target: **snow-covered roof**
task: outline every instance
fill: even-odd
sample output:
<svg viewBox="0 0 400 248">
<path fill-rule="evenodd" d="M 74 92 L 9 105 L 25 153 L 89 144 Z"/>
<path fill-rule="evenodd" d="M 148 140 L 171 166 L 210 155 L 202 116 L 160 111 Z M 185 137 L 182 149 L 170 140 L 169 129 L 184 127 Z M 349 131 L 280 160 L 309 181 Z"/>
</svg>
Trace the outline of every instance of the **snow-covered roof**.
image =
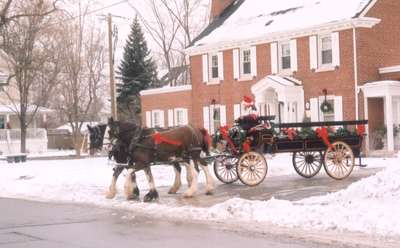
<svg viewBox="0 0 400 248">
<path fill-rule="evenodd" d="M 225 41 L 240 40 L 244 40 L 267 35 L 278 32 L 294 30 L 342 21 L 350 20 L 358 17 L 375 0 L 262 0 L 236 0 L 222 15 L 220 19 L 210 24 L 208 28 L 194 41 L 193 46 L 204 46 Z"/>
</svg>

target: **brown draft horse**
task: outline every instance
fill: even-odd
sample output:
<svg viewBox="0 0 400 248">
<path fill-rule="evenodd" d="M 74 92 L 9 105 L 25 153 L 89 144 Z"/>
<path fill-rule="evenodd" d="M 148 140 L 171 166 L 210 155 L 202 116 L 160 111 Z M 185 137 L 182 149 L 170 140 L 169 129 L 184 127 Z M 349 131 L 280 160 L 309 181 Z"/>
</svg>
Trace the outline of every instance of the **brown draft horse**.
<svg viewBox="0 0 400 248">
<path fill-rule="evenodd" d="M 213 180 L 208 170 L 207 163 L 200 157 L 201 151 L 208 154 L 209 144 L 209 137 L 206 130 L 195 128 L 189 125 L 155 133 L 153 129 L 143 129 L 139 127 L 134 127 L 132 123 L 115 121 L 111 118 L 108 123 L 110 140 L 114 140 L 113 147 L 117 147 L 116 152 L 121 153 L 127 153 L 129 158 L 128 173 L 125 184 L 125 192 L 127 199 L 137 199 L 139 196 L 139 191 L 137 187 L 135 172 L 143 169 L 145 173 L 151 190 L 144 196 L 144 201 L 150 201 L 158 198 L 158 193 L 155 188 L 153 177 L 151 171 L 150 166 L 156 164 L 173 164 L 175 172 L 175 181 L 168 193 L 176 193 L 179 189 L 181 185 L 180 176 L 181 171 L 179 163 L 187 165 L 188 170 L 187 175 L 189 188 L 184 195 L 186 197 L 192 197 L 197 190 L 197 172 L 195 168 L 201 167 L 205 173 L 207 183 L 206 190 L 206 194 L 212 194 L 213 190 Z M 115 197 L 116 188 L 115 183 L 119 174 L 114 173 L 108 196 Z"/>
</svg>

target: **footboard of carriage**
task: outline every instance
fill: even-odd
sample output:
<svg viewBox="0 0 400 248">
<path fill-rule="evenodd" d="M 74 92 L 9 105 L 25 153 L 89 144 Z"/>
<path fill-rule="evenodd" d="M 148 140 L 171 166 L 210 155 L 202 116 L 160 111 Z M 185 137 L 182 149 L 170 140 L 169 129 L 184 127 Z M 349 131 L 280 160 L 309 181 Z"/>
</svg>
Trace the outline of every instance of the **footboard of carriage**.
<svg viewBox="0 0 400 248">
<path fill-rule="evenodd" d="M 337 180 L 341 180 L 347 178 L 351 173 L 355 165 L 355 158 L 358 157 L 361 165 L 361 153 L 365 132 L 365 126 L 369 121 L 363 120 L 361 121 L 319 122 L 299 123 L 286 123 L 273 125 L 271 129 L 264 129 L 258 130 L 254 135 L 256 142 L 252 147 L 251 151 L 244 152 L 241 154 L 220 157 L 214 163 L 214 169 L 218 179 L 226 183 L 231 183 L 239 179 L 243 183 L 250 186 L 255 186 L 263 181 L 267 173 L 267 162 L 264 156 L 265 153 L 292 153 L 292 163 L 295 170 L 299 175 L 305 178 L 311 178 L 318 174 L 318 173 L 323 166 L 328 175 Z M 229 177 L 229 181 L 224 178 L 224 175 Z M 307 132 L 303 132 L 306 128 Z"/>
</svg>

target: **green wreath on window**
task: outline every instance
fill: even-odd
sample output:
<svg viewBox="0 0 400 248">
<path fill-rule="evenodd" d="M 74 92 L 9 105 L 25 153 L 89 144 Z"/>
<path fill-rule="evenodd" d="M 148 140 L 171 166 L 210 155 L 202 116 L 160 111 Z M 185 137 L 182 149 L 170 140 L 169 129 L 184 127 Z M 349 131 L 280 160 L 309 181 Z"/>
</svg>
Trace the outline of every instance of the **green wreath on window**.
<svg viewBox="0 0 400 248">
<path fill-rule="evenodd" d="M 321 105 L 320 107 L 321 111 L 321 112 L 326 113 L 332 112 L 333 111 L 333 107 L 331 103 L 330 103 L 326 100 L 324 100 Z"/>
</svg>

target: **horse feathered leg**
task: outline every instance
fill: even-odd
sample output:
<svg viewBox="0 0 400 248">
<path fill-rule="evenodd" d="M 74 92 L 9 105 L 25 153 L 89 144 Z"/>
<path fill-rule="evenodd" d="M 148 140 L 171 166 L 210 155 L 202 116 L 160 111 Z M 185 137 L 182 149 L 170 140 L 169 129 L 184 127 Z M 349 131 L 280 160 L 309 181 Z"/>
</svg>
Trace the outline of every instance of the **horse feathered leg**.
<svg viewBox="0 0 400 248">
<path fill-rule="evenodd" d="M 138 200 L 139 198 L 139 190 L 136 183 L 136 177 L 135 173 L 133 169 L 128 169 L 128 173 L 126 177 L 125 185 L 124 186 L 125 195 L 127 200 Z"/>
<path fill-rule="evenodd" d="M 209 171 L 207 164 L 204 160 L 200 160 L 200 165 L 205 174 L 206 178 L 206 195 L 212 195 L 214 191 L 214 181 Z"/>
<path fill-rule="evenodd" d="M 118 166 L 113 169 L 114 172 L 112 177 L 111 184 L 110 184 L 108 192 L 106 193 L 106 197 L 107 199 L 111 199 L 114 198 L 117 192 L 116 185 L 117 180 L 119 176 L 124 168 L 122 167 L 118 167 Z"/>
<path fill-rule="evenodd" d="M 144 169 L 145 174 L 147 178 L 149 184 L 150 190 L 144 197 L 144 202 L 149 202 L 158 199 L 159 196 L 157 191 L 156 190 L 153 177 L 152 175 L 151 168 L 148 166 L 147 165 Z"/>
<path fill-rule="evenodd" d="M 180 188 L 181 186 L 181 168 L 178 162 L 173 164 L 175 173 L 175 178 L 173 186 L 170 189 L 168 193 L 171 194 L 176 194 Z"/>
<path fill-rule="evenodd" d="M 184 197 L 187 198 L 193 197 L 194 194 L 197 190 L 197 178 L 198 174 L 195 168 L 195 166 L 193 161 L 192 159 L 187 167 L 187 173 L 191 175 L 191 179 L 192 179 L 188 190 L 185 192 Z"/>
</svg>

